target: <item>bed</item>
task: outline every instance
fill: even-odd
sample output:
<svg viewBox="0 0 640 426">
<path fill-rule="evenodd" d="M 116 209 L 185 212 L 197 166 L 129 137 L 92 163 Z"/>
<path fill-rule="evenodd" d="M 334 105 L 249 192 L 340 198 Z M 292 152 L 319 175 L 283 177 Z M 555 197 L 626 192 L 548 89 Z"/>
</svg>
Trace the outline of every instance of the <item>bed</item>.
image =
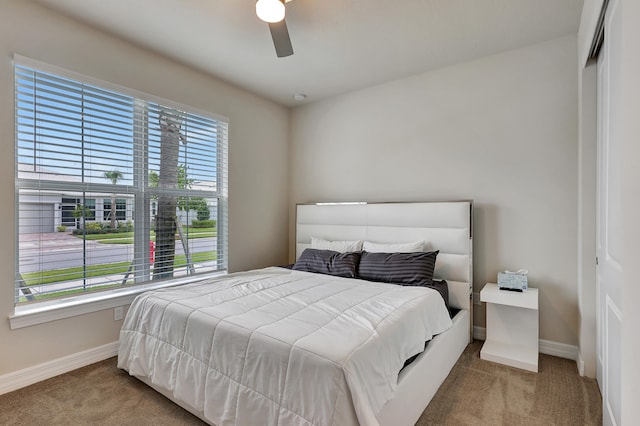
<svg viewBox="0 0 640 426">
<path fill-rule="evenodd" d="M 446 309 L 438 292 L 421 287 L 400 286 L 275 267 L 238 273 L 140 295 L 131 306 L 121 332 L 118 366 L 210 424 L 399 425 L 414 424 L 470 340 L 472 271 L 472 205 L 471 201 L 416 203 L 347 203 L 299 204 L 296 209 L 296 259 L 300 259 L 314 237 L 334 241 L 356 240 L 387 244 L 422 240 L 425 254 L 438 251 L 434 277 L 447 281 L 450 307 L 459 310 L 453 319 L 436 312 Z M 402 369 L 406 357 L 416 354 L 414 361 Z"/>
</svg>

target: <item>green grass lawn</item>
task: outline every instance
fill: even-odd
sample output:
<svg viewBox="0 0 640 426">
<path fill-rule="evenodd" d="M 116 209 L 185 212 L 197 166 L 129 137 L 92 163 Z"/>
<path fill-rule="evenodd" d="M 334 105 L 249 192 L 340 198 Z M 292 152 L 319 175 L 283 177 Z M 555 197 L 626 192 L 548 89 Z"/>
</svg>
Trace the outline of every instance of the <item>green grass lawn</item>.
<svg viewBox="0 0 640 426">
<path fill-rule="evenodd" d="M 83 239 L 90 241 L 95 241 L 102 244 L 133 244 L 133 240 L 134 236 L 133 232 L 123 232 L 121 233 L 98 234 L 74 235 L 76 238 Z M 209 228 L 199 228 L 185 227 L 185 233 L 188 239 L 192 239 L 214 237 L 217 235 L 216 228 L 211 227 Z M 150 239 L 155 242 L 155 232 L 151 230 Z M 179 240 L 178 234 L 176 234 L 176 239 Z"/>
<path fill-rule="evenodd" d="M 83 267 L 74 267 L 21 274 L 27 286 L 48 284 L 74 280 L 80 280 L 85 277 Z M 86 268 L 86 278 L 108 275 L 126 274 L 131 262 L 118 262 L 95 265 L 88 265 Z M 215 260 L 217 254 L 213 251 L 192 253 L 191 257 L 192 263 L 196 264 L 201 262 Z M 175 255 L 174 267 L 178 268 L 186 265 L 186 255 Z"/>
<path fill-rule="evenodd" d="M 82 268 L 63 268 L 65 269 L 51 270 L 40 273 L 31 273 L 23 274 L 23 278 L 28 286 L 33 285 L 52 283 L 78 279 L 83 279 Z M 76 288 L 78 289 L 62 290 L 57 292 L 33 295 L 35 300 L 39 300 L 63 297 L 81 293 L 90 292 L 115 288 L 122 287 L 122 283 L 116 283 L 97 286 L 92 286 L 86 289 Z M 88 277 L 110 274 L 126 273 L 131 262 L 120 262 L 111 264 L 97 265 L 94 267 L 88 267 Z M 196 264 L 201 262 L 215 260 L 217 255 L 212 251 L 207 252 L 192 253 L 192 262 Z M 186 265 L 186 255 L 177 255 L 174 262 L 174 267 L 178 268 Z M 20 297 L 19 303 L 27 302 L 27 297 Z M 49 279 L 43 279 L 42 277 L 45 273 L 53 278 Z M 134 280 L 128 280 L 127 284 L 132 283 Z"/>
</svg>

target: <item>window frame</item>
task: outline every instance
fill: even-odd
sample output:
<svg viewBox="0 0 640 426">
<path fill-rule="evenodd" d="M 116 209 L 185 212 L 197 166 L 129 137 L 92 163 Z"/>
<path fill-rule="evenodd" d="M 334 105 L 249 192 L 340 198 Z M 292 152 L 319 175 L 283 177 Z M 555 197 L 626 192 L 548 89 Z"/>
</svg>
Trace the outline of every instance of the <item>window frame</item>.
<svg viewBox="0 0 640 426">
<path fill-rule="evenodd" d="M 217 182 L 214 199 L 217 205 L 217 231 L 218 271 L 160 281 L 150 281 L 112 290 L 106 290 L 25 304 L 14 303 L 14 314 L 10 316 L 10 324 L 13 329 L 129 304 L 137 294 L 155 288 L 159 288 L 193 282 L 227 273 L 228 262 L 228 153 L 229 119 L 219 115 L 133 89 L 108 82 L 15 54 L 13 59 L 14 73 L 16 66 L 26 67 L 82 83 L 99 87 L 136 98 L 136 102 L 153 103 L 177 110 L 215 120 L 223 126 L 224 136 L 222 148 L 218 149 L 218 160 L 216 176 Z M 18 216 L 19 202 L 19 193 L 18 162 L 16 156 L 15 183 L 15 207 L 16 211 L 14 244 L 15 250 L 15 272 L 19 274 L 19 220 Z M 150 209 L 145 207 L 145 202 L 149 202 L 149 194 L 141 196 L 137 193 L 131 205 L 134 214 L 147 214 L 144 223 L 145 229 L 150 226 Z M 149 245 L 136 241 L 135 251 L 137 256 L 141 250 L 143 257 L 148 258 Z M 13 102 L 16 102 L 17 82 L 14 76 L 14 93 Z M 17 139 L 17 124 L 14 118 L 14 133 Z M 12 149 L 17 150 L 15 138 Z M 94 205 L 93 210 L 94 216 L 98 206 Z M 114 189 L 113 185 L 109 185 L 110 191 Z M 14 115 L 17 106 L 13 105 Z M 116 217 L 118 213 L 116 200 Z"/>
</svg>

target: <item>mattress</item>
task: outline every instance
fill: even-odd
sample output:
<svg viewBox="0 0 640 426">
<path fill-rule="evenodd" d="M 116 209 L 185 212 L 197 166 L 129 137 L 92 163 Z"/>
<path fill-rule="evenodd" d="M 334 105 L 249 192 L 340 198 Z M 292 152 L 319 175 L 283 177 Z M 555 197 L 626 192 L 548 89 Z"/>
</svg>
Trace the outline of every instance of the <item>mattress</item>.
<svg viewBox="0 0 640 426">
<path fill-rule="evenodd" d="M 204 420 L 217 425 L 348 425 L 352 424 L 377 425 L 375 415 L 393 395 L 397 385 L 398 373 L 407 359 L 423 350 L 424 343 L 451 326 L 451 319 L 438 291 L 422 287 L 405 287 L 276 268 L 267 268 L 140 294 L 132 304 L 121 329 L 118 366 L 164 390 L 177 402 L 182 401 L 203 413 Z"/>
</svg>

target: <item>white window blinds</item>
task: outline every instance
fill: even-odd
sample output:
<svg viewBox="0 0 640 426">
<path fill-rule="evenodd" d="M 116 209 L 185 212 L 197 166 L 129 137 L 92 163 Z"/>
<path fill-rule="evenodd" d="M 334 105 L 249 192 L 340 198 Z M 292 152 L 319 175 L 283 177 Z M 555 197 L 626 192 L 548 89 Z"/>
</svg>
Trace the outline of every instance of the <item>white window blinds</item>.
<svg viewBox="0 0 640 426">
<path fill-rule="evenodd" d="M 126 89 L 17 57 L 15 61 L 16 215 L 18 240 L 15 302 L 21 303 L 140 284 L 227 269 L 227 164 L 228 120 Z"/>
</svg>

